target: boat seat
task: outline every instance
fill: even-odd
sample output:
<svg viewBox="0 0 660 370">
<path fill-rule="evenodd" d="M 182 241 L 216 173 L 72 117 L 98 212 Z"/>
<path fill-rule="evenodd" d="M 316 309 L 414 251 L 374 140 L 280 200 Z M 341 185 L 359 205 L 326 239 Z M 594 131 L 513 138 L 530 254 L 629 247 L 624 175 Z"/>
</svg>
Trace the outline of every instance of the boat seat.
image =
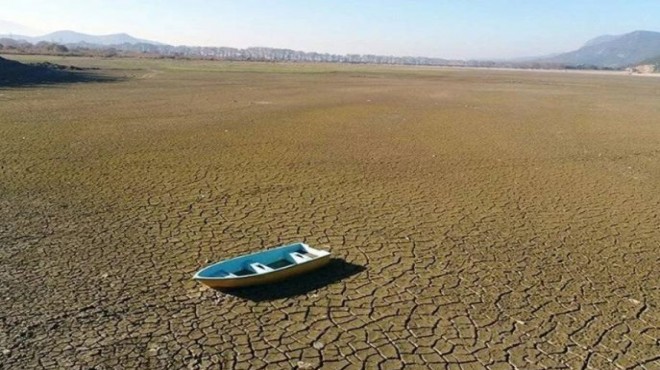
<svg viewBox="0 0 660 370">
<path fill-rule="evenodd" d="M 301 263 L 306 262 L 311 260 L 311 258 L 307 256 L 297 252 L 294 252 L 289 254 L 295 263 Z"/>
<path fill-rule="evenodd" d="M 257 274 L 260 274 L 269 272 L 273 271 L 273 269 L 267 266 L 260 263 L 251 263 L 250 266 Z"/>
<path fill-rule="evenodd" d="M 224 270 L 220 270 L 219 273 L 225 276 L 222 277 L 228 277 L 232 278 L 237 276 L 236 275 L 230 272 Z"/>
</svg>

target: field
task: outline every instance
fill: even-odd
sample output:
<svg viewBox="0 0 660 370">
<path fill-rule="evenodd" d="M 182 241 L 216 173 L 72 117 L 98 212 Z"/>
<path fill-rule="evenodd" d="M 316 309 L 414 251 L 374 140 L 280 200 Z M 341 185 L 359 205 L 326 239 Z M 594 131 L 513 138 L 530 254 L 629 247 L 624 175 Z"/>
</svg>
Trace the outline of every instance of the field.
<svg viewBox="0 0 660 370">
<path fill-rule="evenodd" d="M 42 60 L 85 67 L 110 78 L 98 81 L 0 88 L 0 369 L 52 368 L 77 369 L 128 368 L 360 368 L 501 369 L 573 368 L 592 369 L 660 369 L 660 79 L 621 75 L 343 65 L 311 65 L 159 60 L 20 57 L 22 61 Z M 189 278 L 206 263 L 296 240 L 330 250 L 337 259 L 323 270 L 283 284 L 228 293 L 209 290 Z"/>
</svg>

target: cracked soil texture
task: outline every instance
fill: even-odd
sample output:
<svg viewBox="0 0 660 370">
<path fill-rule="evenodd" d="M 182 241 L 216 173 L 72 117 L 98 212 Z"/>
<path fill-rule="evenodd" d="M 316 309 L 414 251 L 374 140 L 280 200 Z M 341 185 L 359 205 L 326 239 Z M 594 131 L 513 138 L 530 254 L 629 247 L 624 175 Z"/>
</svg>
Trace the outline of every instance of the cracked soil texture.
<svg viewBox="0 0 660 370">
<path fill-rule="evenodd" d="M 121 78 L 116 83 L 86 83 L 0 89 L 0 369 L 220 368 L 435 369 L 660 369 L 660 85 L 656 79 L 590 74 L 391 67 L 49 58 L 56 63 L 94 67 Z M 231 294 L 206 289 L 189 278 L 205 263 L 294 241 L 328 249 L 343 261 L 293 282 Z"/>
</svg>

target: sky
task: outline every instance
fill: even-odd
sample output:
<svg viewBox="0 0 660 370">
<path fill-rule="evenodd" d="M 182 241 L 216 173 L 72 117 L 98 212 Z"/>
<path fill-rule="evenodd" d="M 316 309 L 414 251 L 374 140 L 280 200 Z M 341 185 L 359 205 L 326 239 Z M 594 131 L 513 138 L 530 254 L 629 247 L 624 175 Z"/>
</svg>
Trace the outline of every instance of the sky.
<svg viewBox="0 0 660 370">
<path fill-rule="evenodd" d="M 177 45 L 224 46 L 243 48 L 253 46 L 261 46 L 343 54 L 370 54 L 404 56 L 424 56 L 457 59 L 499 59 L 543 55 L 577 49 L 589 39 L 604 34 L 620 34 L 638 30 L 660 31 L 660 0 L 380 0 L 89 0 L 0 0 L 0 32 L 36 36 L 63 29 L 98 35 L 124 32 L 136 37 Z"/>
</svg>

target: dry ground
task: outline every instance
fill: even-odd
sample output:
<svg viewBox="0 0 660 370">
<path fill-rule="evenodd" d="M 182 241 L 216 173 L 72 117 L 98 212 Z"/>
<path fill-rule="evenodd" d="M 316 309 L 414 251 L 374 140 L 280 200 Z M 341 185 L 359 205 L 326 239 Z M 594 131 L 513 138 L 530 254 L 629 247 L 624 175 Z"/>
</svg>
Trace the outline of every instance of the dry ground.
<svg viewBox="0 0 660 370">
<path fill-rule="evenodd" d="M 0 89 L 0 369 L 51 368 L 356 368 L 369 368 L 496 369 L 576 368 L 593 369 L 660 369 L 660 271 L 660 80 L 627 76 L 419 68 L 49 58 L 53 62 L 101 68 L 121 81 Z M 204 263 L 297 240 L 329 249 L 342 260 L 300 281 L 229 294 L 206 290 L 189 278 Z"/>
</svg>

